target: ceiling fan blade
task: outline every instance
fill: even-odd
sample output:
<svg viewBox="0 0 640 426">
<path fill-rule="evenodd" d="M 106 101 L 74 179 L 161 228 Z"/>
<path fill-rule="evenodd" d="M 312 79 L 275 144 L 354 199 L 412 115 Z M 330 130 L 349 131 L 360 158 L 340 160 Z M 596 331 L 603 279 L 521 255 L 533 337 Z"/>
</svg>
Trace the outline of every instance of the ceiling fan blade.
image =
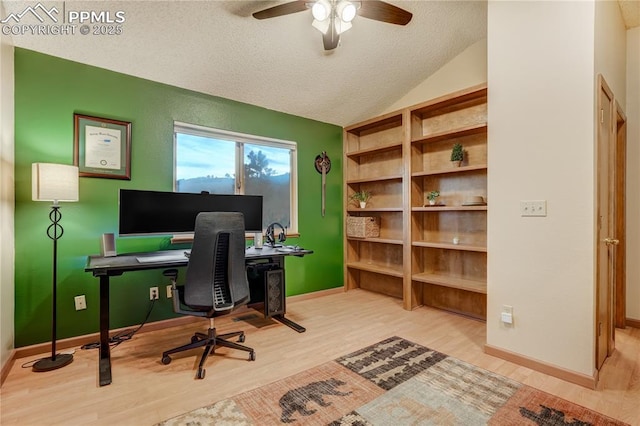
<svg viewBox="0 0 640 426">
<path fill-rule="evenodd" d="M 366 18 L 393 24 L 400 25 L 406 25 L 412 20 L 412 13 L 386 2 L 377 0 L 366 0 L 361 2 L 361 6 L 357 14 Z"/>
<path fill-rule="evenodd" d="M 307 9 L 306 0 L 298 0 L 282 4 L 269 8 L 253 13 L 253 17 L 260 20 L 265 19 L 286 15 L 303 11 Z"/>
</svg>

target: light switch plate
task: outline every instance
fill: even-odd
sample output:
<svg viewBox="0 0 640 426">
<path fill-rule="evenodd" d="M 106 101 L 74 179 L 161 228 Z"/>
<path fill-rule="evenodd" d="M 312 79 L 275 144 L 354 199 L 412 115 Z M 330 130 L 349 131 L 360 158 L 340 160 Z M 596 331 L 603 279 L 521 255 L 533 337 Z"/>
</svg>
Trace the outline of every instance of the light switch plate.
<svg viewBox="0 0 640 426">
<path fill-rule="evenodd" d="M 520 203 L 520 212 L 522 217 L 547 217 L 547 211 L 546 200 L 521 200 Z"/>
</svg>

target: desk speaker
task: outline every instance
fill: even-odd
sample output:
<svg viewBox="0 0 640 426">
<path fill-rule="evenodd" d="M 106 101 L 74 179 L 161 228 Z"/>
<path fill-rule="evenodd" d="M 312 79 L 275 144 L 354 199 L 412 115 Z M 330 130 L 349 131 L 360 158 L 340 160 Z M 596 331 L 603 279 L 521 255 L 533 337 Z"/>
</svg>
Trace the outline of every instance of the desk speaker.
<svg viewBox="0 0 640 426">
<path fill-rule="evenodd" d="M 104 257 L 115 257 L 117 254 L 116 250 L 114 234 L 112 233 L 103 233 L 101 241 L 101 255 Z"/>
</svg>

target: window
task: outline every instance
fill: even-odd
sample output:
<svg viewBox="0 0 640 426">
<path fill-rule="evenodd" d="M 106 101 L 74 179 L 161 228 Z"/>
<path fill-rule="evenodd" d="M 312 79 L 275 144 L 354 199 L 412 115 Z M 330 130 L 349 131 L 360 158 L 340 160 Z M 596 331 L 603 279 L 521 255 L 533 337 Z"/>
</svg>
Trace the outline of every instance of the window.
<svg viewBox="0 0 640 426">
<path fill-rule="evenodd" d="M 263 195 L 263 228 L 274 222 L 282 224 L 291 233 L 297 233 L 297 154 L 295 142 L 267 138 L 215 129 L 183 123 L 174 122 L 174 191 L 179 192 L 196 193 L 204 191 L 214 194 Z"/>
</svg>

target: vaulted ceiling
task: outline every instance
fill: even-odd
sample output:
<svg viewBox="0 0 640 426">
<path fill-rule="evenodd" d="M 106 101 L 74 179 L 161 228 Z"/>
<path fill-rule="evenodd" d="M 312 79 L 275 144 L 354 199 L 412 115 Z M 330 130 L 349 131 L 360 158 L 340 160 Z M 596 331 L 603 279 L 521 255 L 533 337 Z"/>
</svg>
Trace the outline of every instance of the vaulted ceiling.
<svg viewBox="0 0 640 426">
<path fill-rule="evenodd" d="M 469 46 L 487 36 L 487 3 L 483 1 L 389 1 L 413 14 L 411 22 L 404 27 L 358 17 L 353 22 L 353 28 L 342 35 L 340 47 L 330 52 L 324 51 L 321 34 L 310 25 L 313 19 L 309 10 L 266 20 L 253 19 L 252 13 L 284 2 L 280 1 L 67 1 L 42 2 L 47 6 L 56 5 L 62 11 L 108 11 L 113 15 L 122 10 L 125 18 L 120 35 L 75 34 L 54 36 L 22 35 L 12 37 L 16 46 L 172 85 L 342 126 L 379 114 Z M 18 13 L 34 1 L 5 1 L 5 11 Z M 632 18 L 637 11 L 638 0 L 620 0 L 622 9 Z"/>
<path fill-rule="evenodd" d="M 330 53 L 324 51 L 321 33 L 311 26 L 312 18 L 310 10 L 266 20 L 253 19 L 252 13 L 284 2 L 268 1 L 67 1 L 63 4 L 66 10 L 105 10 L 126 12 L 121 35 L 81 35 L 78 30 L 74 36 L 14 36 L 14 45 L 60 57 L 176 86 L 338 125 L 346 125 L 377 114 L 409 91 L 470 45 L 486 36 L 486 1 L 390 1 L 414 14 L 408 26 L 391 25 L 358 16 L 353 22 L 353 28 L 342 35 L 340 46 Z M 32 2 L 5 1 L 6 12 L 19 12 Z"/>
</svg>

